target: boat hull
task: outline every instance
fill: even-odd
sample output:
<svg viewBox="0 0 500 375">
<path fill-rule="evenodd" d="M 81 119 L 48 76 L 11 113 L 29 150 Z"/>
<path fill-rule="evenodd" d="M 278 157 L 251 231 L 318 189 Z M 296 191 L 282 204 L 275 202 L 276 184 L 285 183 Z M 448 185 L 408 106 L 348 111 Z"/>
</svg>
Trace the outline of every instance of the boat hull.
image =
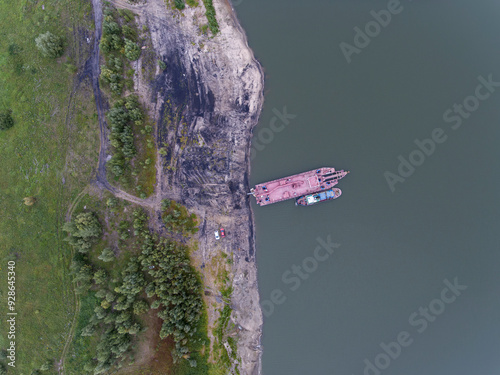
<svg viewBox="0 0 500 375">
<path fill-rule="evenodd" d="M 336 199 L 342 195 L 341 189 L 337 188 L 333 188 L 328 190 L 315 193 L 303 196 L 296 199 L 296 205 L 305 206 L 309 206 L 318 203 L 330 200 Z"/>
</svg>

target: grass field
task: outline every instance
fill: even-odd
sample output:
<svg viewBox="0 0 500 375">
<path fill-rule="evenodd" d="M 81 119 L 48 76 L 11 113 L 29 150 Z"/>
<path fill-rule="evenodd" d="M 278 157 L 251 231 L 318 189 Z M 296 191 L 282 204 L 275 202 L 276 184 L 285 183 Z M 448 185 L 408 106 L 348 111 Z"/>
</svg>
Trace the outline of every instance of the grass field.
<svg viewBox="0 0 500 375">
<path fill-rule="evenodd" d="M 73 289 L 67 272 L 71 249 L 62 240 L 61 225 L 70 202 L 88 182 L 95 166 L 98 148 L 97 126 L 92 92 L 84 81 L 73 94 L 75 68 L 83 64 L 89 49 L 84 37 L 92 34 L 91 2 L 78 0 L 63 0 L 41 3 L 30 0 L 22 0 L 17 2 L 0 2 L 0 109 L 12 107 L 15 124 L 13 128 L 0 132 L 0 269 L 0 313 L 5 317 L 7 304 L 6 263 L 8 259 L 16 259 L 16 309 L 17 313 L 16 346 L 16 368 L 8 373 L 28 374 L 49 359 L 54 367 L 47 373 L 55 373 L 55 366 L 60 357 L 75 305 Z M 42 57 L 35 47 L 34 38 L 48 30 L 65 39 L 65 54 L 57 60 Z M 7 327 L 3 318 L 0 327 L 0 349 L 7 346 Z M 23 204 L 23 197 L 34 196 L 37 202 L 29 208 Z"/>
</svg>

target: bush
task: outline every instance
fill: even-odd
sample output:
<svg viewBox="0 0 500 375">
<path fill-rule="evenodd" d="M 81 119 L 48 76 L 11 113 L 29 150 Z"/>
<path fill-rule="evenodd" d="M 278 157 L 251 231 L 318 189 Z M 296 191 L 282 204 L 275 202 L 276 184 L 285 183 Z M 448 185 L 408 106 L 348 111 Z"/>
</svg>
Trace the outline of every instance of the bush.
<svg viewBox="0 0 500 375">
<path fill-rule="evenodd" d="M 31 196 L 32 197 L 27 197 L 23 198 L 23 201 L 26 206 L 33 206 L 36 202 L 36 198 Z"/>
<path fill-rule="evenodd" d="M 9 110 L 5 110 L 0 112 L 0 130 L 6 130 L 10 128 L 14 125 L 14 121 L 12 117 L 12 112 L 9 108 Z"/>
<path fill-rule="evenodd" d="M 63 43 L 61 38 L 55 35 L 48 31 L 44 34 L 40 34 L 35 40 L 36 46 L 41 52 L 45 57 L 49 57 L 54 58 L 60 57 L 63 53 L 64 48 L 63 47 Z"/>
<path fill-rule="evenodd" d="M 119 201 L 117 198 L 113 197 L 109 198 L 108 198 L 106 202 L 106 205 L 111 208 L 115 208 L 118 205 Z"/>
<path fill-rule="evenodd" d="M 45 363 L 40 366 L 40 371 L 44 372 L 50 370 L 52 366 L 52 361 L 48 360 Z"/>
</svg>

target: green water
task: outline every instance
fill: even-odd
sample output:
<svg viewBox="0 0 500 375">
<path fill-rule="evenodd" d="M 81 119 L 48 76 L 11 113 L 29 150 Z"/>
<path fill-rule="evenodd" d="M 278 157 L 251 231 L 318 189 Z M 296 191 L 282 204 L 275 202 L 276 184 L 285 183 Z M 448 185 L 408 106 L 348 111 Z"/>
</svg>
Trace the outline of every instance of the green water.
<svg viewBox="0 0 500 375">
<path fill-rule="evenodd" d="M 500 369 L 499 227 L 500 159 L 500 87 L 481 87 L 477 93 L 483 100 L 474 99 L 480 76 L 500 82 L 500 1 L 401 1 L 400 12 L 392 14 L 390 22 L 347 62 L 339 46 L 343 42 L 354 45 L 354 26 L 363 29 L 373 18 L 370 12 L 388 8 L 388 1 L 327 0 L 240 0 L 235 8 L 249 38 L 249 43 L 266 70 L 266 101 L 259 126 L 255 129 L 254 146 L 259 148 L 252 163 L 251 184 L 257 183 L 324 166 L 348 169 L 352 173 L 339 183 L 343 197 L 311 207 L 295 207 L 292 201 L 254 209 L 256 218 L 258 276 L 262 301 L 270 301 L 272 293 L 276 303 L 265 302 L 263 375 L 385 374 L 403 375 L 493 375 Z M 418 167 L 393 186 L 393 193 L 383 173 L 398 174 L 399 156 L 407 160 L 411 154 Z M 454 120 L 444 121 L 443 115 L 464 99 L 471 113 L 463 112 L 460 128 Z M 419 154 L 415 140 L 430 139 L 433 133 L 441 143 L 427 144 L 429 155 Z M 340 244 L 329 253 L 318 247 L 318 238 L 326 240 Z M 453 294 L 443 280 L 455 281 L 468 287 Z M 289 115 L 286 124 L 272 118 L 285 107 Z M 302 280 L 293 274 L 293 265 L 302 267 Z"/>
</svg>

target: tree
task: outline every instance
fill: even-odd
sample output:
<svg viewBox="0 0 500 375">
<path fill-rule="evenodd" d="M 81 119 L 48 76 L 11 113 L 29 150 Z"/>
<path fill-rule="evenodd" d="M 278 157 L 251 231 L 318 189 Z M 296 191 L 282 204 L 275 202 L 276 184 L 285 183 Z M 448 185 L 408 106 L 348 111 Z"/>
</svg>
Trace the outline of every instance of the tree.
<svg viewBox="0 0 500 375">
<path fill-rule="evenodd" d="M 103 261 L 106 262 L 110 262 L 114 260 L 115 258 L 114 251 L 108 248 L 104 248 L 100 256 L 98 258 Z"/>
<path fill-rule="evenodd" d="M 112 302 L 116 299 L 116 297 L 114 293 L 110 291 L 109 290 L 106 294 L 106 298 L 105 296 L 107 302 L 111 303 Z"/>
<path fill-rule="evenodd" d="M 105 309 L 101 306 L 96 306 L 94 309 L 95 315 L 99 320 L 103 319 L 106 315 L 106 313 Z"/>
<path fill-rule="evenodd" d="M 40 50 L 42 54 L 46 57 L 56 58 L 61 56 L 64 50 L 63 45 L 62 38 L 55 35 L 48 31 L 44 34 L 40 34 L 35 40 L 36 44 L 36 47 Z"/>
<path fill-rule="evenodd" d="M 102 234 L 102 227 L 95 214 L 91 212 L 77 214 L 79 215 L 72 221 L 64 224 L 63 229 L 70 235 L 66 239 L 75 249 L 82 253 L 87 253 L 90 249 L 98 240 Z"/>
<path fill-rule="evenodd" d="M 138 45 L 131 40 L 129 39 L 125 39 L 125 57 L 131 61 L 134 61 L 139 59 L 141 51 Z"/>
<path fill-rule="evenodd" d="M 106 282 L 108 277 L 108 275 L 105 270 L 101 269 L 99 269 L 94 275 L 94 280 L 96 284 L 102 284 Z"/>
<path fill-rule="evenodd" d="M 132 335 L 135 335 L 140 332 L 141 328 L 141 327 L 139 323 L 135 323 L 128 329 L 128 333 Z"/>
<path fill-rule="evenodd" d="M 104 289 L 100 289 L 96 292 L 95 296 L 100 299 L 104 299 L 106 297 L 107 291 Z"/>
<path fill-rule="evenodd" d="M 146 301 L 142 300 L 137 300 L 139 301 L 134 302 L 133 307 L 134 314 L 137 315 L 138 315 L 142 314 L 150 309 L 149 305 Z"/>
<path fill-rule="evenodd" d="M 14 125 L 14 121 L 12 117 L 12 110 L 8 109 L 9 110 L 0 111 L 0 130 L 6 130 L 10 128 Z"/>
</svg>

